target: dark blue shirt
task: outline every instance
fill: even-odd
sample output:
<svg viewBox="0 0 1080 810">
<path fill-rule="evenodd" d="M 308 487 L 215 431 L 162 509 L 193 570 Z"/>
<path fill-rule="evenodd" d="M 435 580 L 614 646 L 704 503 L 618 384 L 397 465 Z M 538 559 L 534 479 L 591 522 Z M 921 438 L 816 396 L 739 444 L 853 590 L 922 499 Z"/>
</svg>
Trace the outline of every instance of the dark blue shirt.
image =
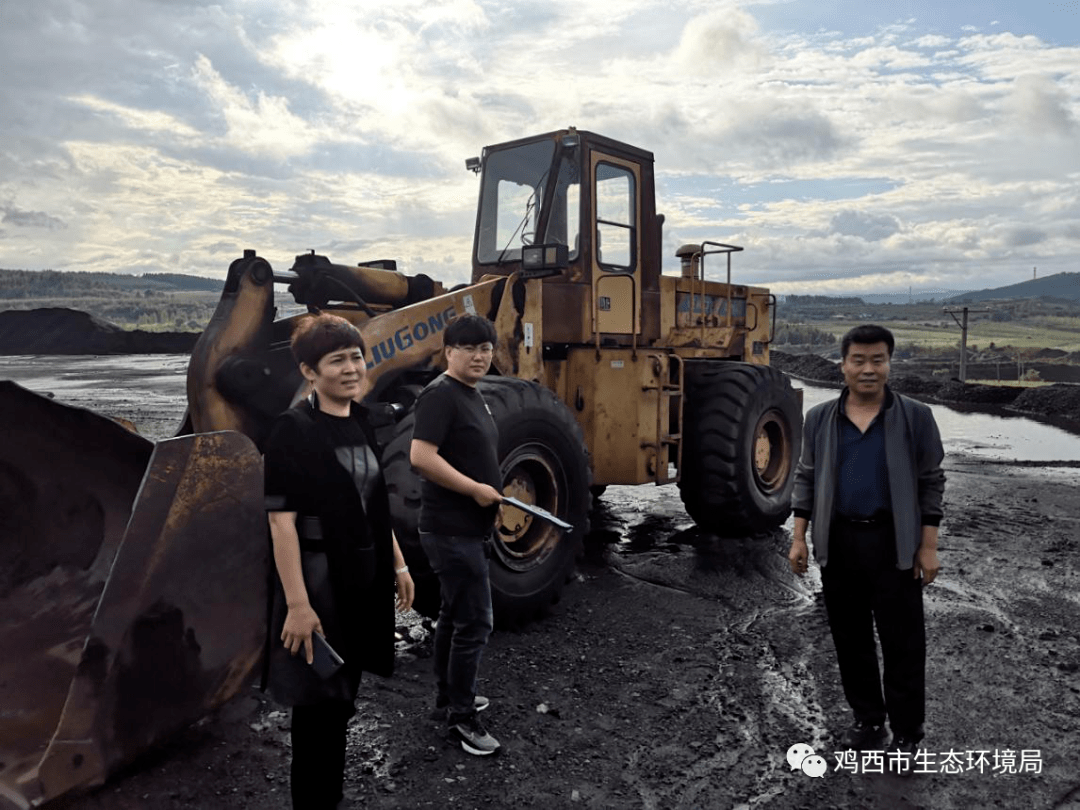
<svg viewBox="0 0 1080 810">
<path fill-rule="evenodd" d="M 842 402 L 838 421 L 839 429 L 836 514 L 849 519 L 865 519 L 890 513 L 891 509 L 885 442 L 883 411 L 878 413 L 864 433 L 847 417 L 844 409 L 847 402 Z"/>
</svg>

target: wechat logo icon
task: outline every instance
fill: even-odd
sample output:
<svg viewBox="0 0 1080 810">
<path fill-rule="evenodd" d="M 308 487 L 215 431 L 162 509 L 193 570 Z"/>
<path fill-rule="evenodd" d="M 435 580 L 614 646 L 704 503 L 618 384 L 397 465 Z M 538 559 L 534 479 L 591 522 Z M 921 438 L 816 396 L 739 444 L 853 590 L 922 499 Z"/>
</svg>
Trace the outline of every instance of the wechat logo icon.
<svg viewBox="0 0 1080 810">
<path fill-rule="evenodd" d="M 789 747 L 786 758 L 791 770 L 799 770 L 811 777 L 822 777 L 827 769 L 827 764 L 824 758 L 816 754 L 811 746 L 805 743 L 797 743 Z"/>
</svg>

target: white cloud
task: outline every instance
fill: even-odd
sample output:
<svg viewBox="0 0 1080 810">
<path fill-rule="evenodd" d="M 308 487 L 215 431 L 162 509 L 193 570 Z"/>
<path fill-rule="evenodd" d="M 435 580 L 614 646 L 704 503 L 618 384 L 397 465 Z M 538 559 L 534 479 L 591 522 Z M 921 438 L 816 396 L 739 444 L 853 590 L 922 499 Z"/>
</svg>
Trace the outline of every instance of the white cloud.
<svg viewBox="0 0 1080 810">
<path fill-rule="evenodd" d="M 158 110 L 145 110 L 119 104 L 106 99 L 90 95 L 71 97 L 70 102 L 83 106 L 100 114 L 114 116 L 124 127 L 151 135 L 159 135 L 163 133 L 187 139 L 194 139 L 200 136 L 200 132 L 174 115 Z"/>
<path fill-rule="evenodd" d="M 476 181 L 461 162 L 488 144 L 576 124 L 654 150 L 669 254 L 680 241 L 716 239 L 746 244 L 739 260 L 762 279 L 820 284 L 828 277 L 895 283 L 898 265 L 921 279 L 1007 271 L 1013 262 L 1076 270 L 1080 151 L 1075 148 L 1080 110 L 1080 47 L 1001 19 L 977 25 L 931 26 L 917 18 L 883 18 L 878 26 L 835 21 L 778 31 L 765 24 L 767 7 L 691 0 L 522 3 L 511 0 L 394 0 L 378 4 L 349 0 L 174 0 L 40 0 L 7 8 L 0 34 L 0 95 L 6 104 L 0 139 L 0 265 L 114 270 L 160 264 L 186 271 L 223 275 L 229 252 L 252 246 L 278 264 L 307 249 L 400 258 L 402 267 L 460 281 L 467 278 Z"/>
<path fill-rule="evenodd" d="M 317 132 L 311 123 L 291 113 L 288 100 L 281 96 L 270 95 L 261 90 L 256 91 L 253 98 L 226 82 L 204 55 L 198 55 L 192 74 L 196 86 L 203 90 L 215 106 L 217 112 L 224 120 L 226 126 L 225 141 L 232 147 L 258 155 L 262 154 L 281 160 L 305 154 L 318 142 L 326 139 L 326 133 Z"/>
<path fill-rule="evenodd" d="M 742 66 L 753 70 L 765 56 L 765 47 L 757 40 L 758 28 L 756 20 L 746 12 L 737 8 L 729 8 L 714 11 L 693 19 L 684 27 L 680 40 L 673 53 L 673 61 L 680 70 L 690 74 L 715 76 L 716 72 L 730 70 Z"/>
<path fill-rule="evenodd" d="M 1070 107 L 1075 106 L 1075 100 L 1070 98 L 1064 89 L 1048 76 L 1027 74 L 1016 78 L 1004 105 L 1017 118 L 1022 129 L 1072 139 L 1077 135 L 1077 118 Z M 1076 147 L 1077 143 L 1073 139 L 1072 146 Z"/>
<path fill-rule="evenodd" d="M 866 241 L 881 241 L 899 232 L 901 228 L 899 221 L 893 216 L 886 214 L 871 214 L 861 211 L 842 211 L 833 217 L 831 223 L 831 231 L 839 234 L 858 237 Z"/>
</svg>

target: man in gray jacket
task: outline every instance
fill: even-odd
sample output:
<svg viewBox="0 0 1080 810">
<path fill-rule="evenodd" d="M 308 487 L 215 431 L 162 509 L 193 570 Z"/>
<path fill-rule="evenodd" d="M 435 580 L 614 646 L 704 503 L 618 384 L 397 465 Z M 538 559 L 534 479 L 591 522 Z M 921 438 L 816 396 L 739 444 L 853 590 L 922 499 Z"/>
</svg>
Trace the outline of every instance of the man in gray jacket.
<svg viewBox="0 0 1080 810">
<path fill-rule="evenodd" d="M 841 368 L 847 385 L 839 398 L 816 406 L 806 415 L 801 458 L 796 471 L 793 497 L 794 527 L 789 559 L 793 572 L 802 577 L 808 566 L 807 528 L 812 522 L 815 557 L 822 570 L 823 592 L 845 695 L 856 719 L 841 741 L 843 748 L 880 750 L 887 742 L 886 716 L 893 735 L 887 759 L 890 770 L 907 775 L 924 732 L 925 696 L 925 640 L 922 587 L 931 583 L 939 571 L 937 545 L 945 478 L 941 465 L 944 453 L 930 407 L 893 392 L 887 384 L 895 338 L 887 328 L 865 324 L 850 330 L 843 339 Z M 874 632 L 875 624 L 882 651 L 884 679 L 879 672 Z"/>
</svg>

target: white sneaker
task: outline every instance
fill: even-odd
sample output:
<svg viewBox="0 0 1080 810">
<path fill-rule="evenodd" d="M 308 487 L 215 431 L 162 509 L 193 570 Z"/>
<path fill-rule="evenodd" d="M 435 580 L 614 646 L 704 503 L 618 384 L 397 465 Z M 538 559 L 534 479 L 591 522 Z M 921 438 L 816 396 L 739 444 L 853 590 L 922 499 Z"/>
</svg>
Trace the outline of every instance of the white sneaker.
<svg viewBox="0 0 1080 810">
<path fill-rule="evenodd" d="M 497 753 L 501 747 L 497 739 L 487 732 L 478 714 L 474 713 L 467 718 L 450 725 L 450 737 L 459 741 L 463 750 L 470 754 L 478 756 L 487 756 Z"/>
</svg>

